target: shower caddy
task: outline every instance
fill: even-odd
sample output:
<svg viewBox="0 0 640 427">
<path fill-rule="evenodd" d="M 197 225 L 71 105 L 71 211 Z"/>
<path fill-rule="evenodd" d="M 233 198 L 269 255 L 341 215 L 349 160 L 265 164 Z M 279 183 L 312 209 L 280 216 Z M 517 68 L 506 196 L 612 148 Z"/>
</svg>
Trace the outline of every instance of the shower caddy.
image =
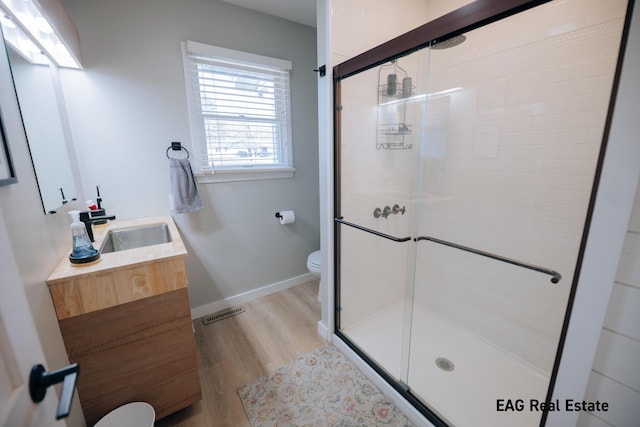
<svg viewBox="0 0 640 427">
<path fill-rule="evenodd" d="M 412 83 L 412 79 L 398 63 L 397 59 L 393 59 L 387 64 L 382 65 L 378 71 L 378 96 L 376 148 L 389 150 L 404 149 L 411 149 L 413 144 L 405 142 L 405 137 L 412 133 L 412 124 L 407 123 L 407 101 L 414 93 L 414 87 Z"/>
</svg>

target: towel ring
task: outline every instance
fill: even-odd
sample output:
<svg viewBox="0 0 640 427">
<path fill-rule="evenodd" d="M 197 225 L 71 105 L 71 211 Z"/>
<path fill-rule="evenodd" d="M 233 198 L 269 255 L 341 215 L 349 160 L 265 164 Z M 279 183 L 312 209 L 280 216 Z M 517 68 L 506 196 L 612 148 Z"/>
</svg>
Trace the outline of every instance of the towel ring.
<svg viewBox="0 0 640 427">
<path fill-rule="evenodd" d="M 172 142 L 170 146 L 167 148 L 166 153 L 167 158 L 171 158 L 169 155 L 169 150 L 179 151 L 181 150 L 185 150 L 187 157 L 185 158 L 189 159 L 189 153 L 187 149 L 185 147 L 181 146 L 181 142 Z"/>
</svg>

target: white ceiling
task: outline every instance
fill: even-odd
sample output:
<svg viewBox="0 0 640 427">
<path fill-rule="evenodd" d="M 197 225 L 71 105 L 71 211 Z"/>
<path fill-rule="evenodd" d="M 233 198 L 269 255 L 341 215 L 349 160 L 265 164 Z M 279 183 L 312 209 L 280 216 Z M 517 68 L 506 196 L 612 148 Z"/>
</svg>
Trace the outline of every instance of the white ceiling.
<svg viewBox="0 0 640 427">
<path fill-rule="evenodd" d="M 275 16 L 313 27 L 316 27 L 316 0 L 222 0 L 222 1 L 239 6 Z"/>
</svg>

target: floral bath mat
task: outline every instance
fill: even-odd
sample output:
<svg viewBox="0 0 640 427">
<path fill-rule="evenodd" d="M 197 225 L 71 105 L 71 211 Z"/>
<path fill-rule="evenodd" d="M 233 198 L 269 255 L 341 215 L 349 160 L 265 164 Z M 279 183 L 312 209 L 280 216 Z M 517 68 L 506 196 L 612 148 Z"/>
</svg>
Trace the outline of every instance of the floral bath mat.
<svg viewBox="0 0 640 427">
<path fill-rule="evenodd" d="M 252 426 L 257 427 L 366 427 L 381 426 L 414 427 L 415 425 L 404 416 L 391 401 L 386 397 L 333 345 L 327 345 L 308 354 L 268 375 L 240 388 L 238 392 Z"/>
</svg>

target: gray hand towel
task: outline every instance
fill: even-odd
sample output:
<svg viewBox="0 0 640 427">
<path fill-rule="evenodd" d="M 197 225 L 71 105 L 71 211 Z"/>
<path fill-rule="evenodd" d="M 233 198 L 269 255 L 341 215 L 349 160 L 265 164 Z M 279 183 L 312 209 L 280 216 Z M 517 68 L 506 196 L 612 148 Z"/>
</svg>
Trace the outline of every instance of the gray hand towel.
<svg viewBox="0 0 640 427">
<path fill-rule="evenodd" d="M 193 174 L 189 160 L 185 158 L 170 158 L 170 176 L 171 192 L 173 200 L 173 204 L 172 213 L 187 213 L 197 211 L 203 208 L 203 206 L 199 195 L 195 178 Z"/>
</svg>

